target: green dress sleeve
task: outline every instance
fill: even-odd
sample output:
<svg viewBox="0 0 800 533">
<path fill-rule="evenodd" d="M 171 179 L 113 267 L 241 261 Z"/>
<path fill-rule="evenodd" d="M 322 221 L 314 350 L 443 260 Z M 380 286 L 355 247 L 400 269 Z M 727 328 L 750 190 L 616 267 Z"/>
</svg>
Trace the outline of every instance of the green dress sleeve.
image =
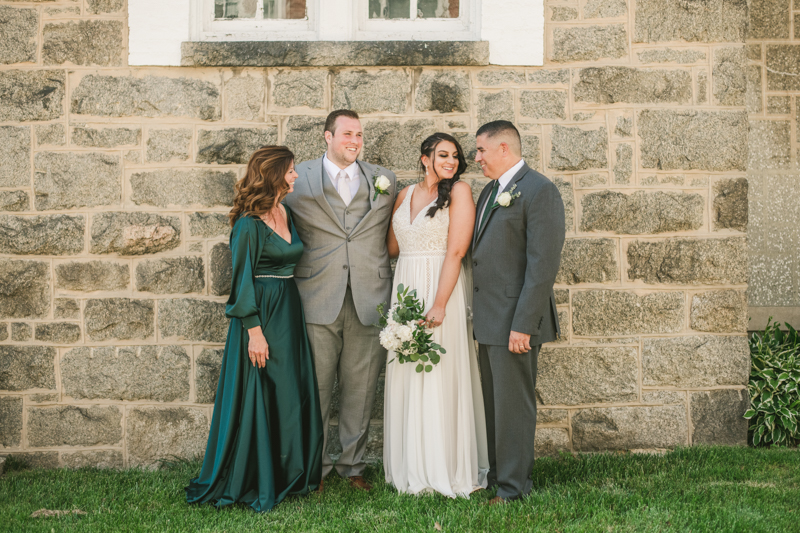
<svg viewBox="0 0 800 533">
<path fill-rule="evenodd" d="M 255 225 L 256 221 L 251 217 L 242 215 L 235 224 L 231 234 L 230 246 L 232 255 L 232 277 L 230 294 L 226 307 L 226 317 L 241 319 L 244 329 L 249 329 L 261 325 L 255 297 L 254 282 L 254 273 L 258 259 L 258 231 Z"/>
</svg>

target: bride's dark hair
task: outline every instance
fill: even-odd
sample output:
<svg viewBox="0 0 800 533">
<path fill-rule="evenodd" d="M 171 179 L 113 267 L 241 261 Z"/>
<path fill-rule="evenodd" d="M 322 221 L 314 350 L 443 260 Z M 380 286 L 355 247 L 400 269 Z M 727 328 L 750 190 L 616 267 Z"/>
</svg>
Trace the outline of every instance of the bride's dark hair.
<svg viewBox="0 0 800 533">
<path fill-rule="evenodd" d="M 450 142 L 456 147 L 457 151 L 458 167 L 453 178 L 447 179 L 439 179 L 438 184 L 438 197 L 435 205 L 430 208 L 426 214 L 428 217 L 433 217 L 439 209 L 446 207 L 450 204 L 452 187 L 459 180 L 461 175 L 466 171 L 467 165 L 463 150 L 460 144 L 453 136 L 441 132 L 437 132 L 428 137 L 422 142 L 421 149 L 421 155 L 427 156 L 430 160 L 431 168 L 438 178 L 439 177 L 435 167 L 435 154 L 437 146 L 444 141 Z M 419 166 L 420 171 L 424 177 L 425 171 L 421 158 L 420 157 Z"/>
</svg>

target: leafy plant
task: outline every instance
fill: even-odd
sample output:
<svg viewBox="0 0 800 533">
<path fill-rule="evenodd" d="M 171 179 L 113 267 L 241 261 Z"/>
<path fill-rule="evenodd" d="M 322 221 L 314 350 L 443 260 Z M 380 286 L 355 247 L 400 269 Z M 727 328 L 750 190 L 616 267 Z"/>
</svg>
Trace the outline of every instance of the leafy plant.
<svg viewBox="0 0 800 533">
<path fill-rule="evenodd" d="M 751 374 L 748 388 L 752 407 L 745 413 L 744 418 L 750 420 L 750 430 L 753 445 L 796 445 L 800 439 L 800 334 L 787 323 L 785 332 L 781 330 L 779 324 L 770 318 L 764 332 L 753 334 L 750 340 L 751 362 Z"/>
</svg>

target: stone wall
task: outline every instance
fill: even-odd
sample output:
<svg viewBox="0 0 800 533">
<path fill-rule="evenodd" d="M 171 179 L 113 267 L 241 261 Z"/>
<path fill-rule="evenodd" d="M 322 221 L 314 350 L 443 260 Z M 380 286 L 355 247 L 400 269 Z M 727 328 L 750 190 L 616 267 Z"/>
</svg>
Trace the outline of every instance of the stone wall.
<svg viewBox="0 0 800 533">
<path fill-rule="evenodd" d="M 413 181 L 419 142 L 437 129 L 454 133 L 473 154 L 475 129 L 486 120 L 515 120 L 523 134 L 525 160 L 557 183 L 566 205 L 567 238 L 556 291 L 564 338 L 542 349 L 537 393 L 541 406 L 536 444 L 541 455 L 566 450 L 664 449 L 697 443 L 744 444 L 749 358 L 746 339 L 748 114 L 747 62 L 757 47 L 745 47 L 747 0 L 637 0 L 635 13 L 624 0 L 560 0 L 546 3 L 546 64 L 543 68 L 421 67 L 127 68 L 126 17 L 122 0 L 57 0 L 50 2 L 0 2 L 2 32 L 16 37 L 0 41 L 0 449 L 44 466 L 149 466 L 168 455 L 190 457 L 203 453 L 227 325 L 223 314 L 230 274 L 226 213 L 250 152 L 264 143 L 286 143 L 301 160 L 321 156 L 323 119 L 330 110 L 347 105 L 362 114 L 365 133 L 364 159 L 390 167 L 407 183 Z M 369 454 L 381 457 L 381 399 L 373 414 Z M 765 114 L 762 128 L 789 137 L 789 110 L 779 120 Z M 780 91 L 797 88 L 789 78 L 766 102 L 794 109 Z M 466 178 L 477 194 L 485 182 L 473 162 Z M 338 447 L 334 420 L 331 451 Z"/>
<path fill-rule="evenodd" d="M 800 146 L 798 140 L 800 130 L 798 97 L 800 93 L 800 0 L 751 0 L 750 26 L 747 41 L 747 107 L 750 123 L 748 175 L 750 185 L 749 194 L 751 210 L 748 246 L 750 283 L 748 293 L 750 322 L 749 330 L 763 329 L 769 317 L 795 325 L 800 324 L 800 265 L 797 252 L 800 247 L 800 194 Z"/>
</svg>

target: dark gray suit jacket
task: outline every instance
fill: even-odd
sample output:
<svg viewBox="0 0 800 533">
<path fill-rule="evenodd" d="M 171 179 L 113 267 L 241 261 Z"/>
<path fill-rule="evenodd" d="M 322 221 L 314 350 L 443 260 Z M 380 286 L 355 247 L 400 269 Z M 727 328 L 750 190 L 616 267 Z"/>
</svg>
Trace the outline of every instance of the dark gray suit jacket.
<svg viewBox="0 0 800 533">
<path fill-rule="evenodd" d="M 565 238 L 565 218 L 563 201 L 556 186 L 544 176 L 524 165 L 506 186 L 508 192 L 516 183 L 515 193 L 522 194 L 508 207 L 497 206 L 492 209 L 483 228 L 479 229 L 482 210 L 490 195 L 494 182 L 489 183 L 482 192 L 478 201 L 475 231 L 472 248 L 473 272 L 473 325 L 476 338 L 480 344 L 507 346 L 511 330 L 531 335 L 531 345 L 538 345 L 555 340 L 560 333 L 553 289 Z"/>
</svg>

